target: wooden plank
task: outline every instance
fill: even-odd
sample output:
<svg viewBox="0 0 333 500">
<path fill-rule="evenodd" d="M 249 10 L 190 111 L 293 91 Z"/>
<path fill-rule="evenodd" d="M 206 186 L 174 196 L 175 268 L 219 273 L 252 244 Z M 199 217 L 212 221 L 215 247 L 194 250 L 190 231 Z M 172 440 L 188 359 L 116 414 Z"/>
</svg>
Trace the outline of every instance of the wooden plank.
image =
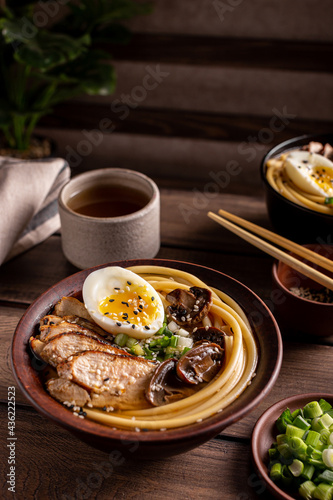
<svg viewBox="0 0 333 500">
<path fill-rule="evenodd" d="M 239 1 L 193 0 L 160 0 L 154 3 L 153 13 L 147 16 L 141 16 L 127 23 L 136 33 L 157 33 L 219 36 L 223 37 L 272 39 L 277 40 L 284 40 L 333 41 L 333 34 L 327 19 L 332 17 L 332 2 L 328 0 L 295 0 L 291 3 L 287 0 L 272 0 L 268 2 L 264 0 Z"/>
<path fill-rule="evenodd" d="M 312 127 L 317 133 L 333 132 L 333 122 L 318 120 L 304 120 L 296 118 L 289 120 L 286 128 L 280 123 L 278 127 L 282 129 L 277 135 L 272 129 L 269 133 L 269 126 L 272 117 L 262 116 L 242 116 L 174 110 L 140 108 L 131 110 L 125 120 L 118 113 L 110 112 L 109 104 L 94 103 L 90 102 L 84 103 L 78 101 L 60 105 L 54 109 L 54 113 L 41 121 L 40 125 L 46 128 L 47 135 L 47 127 L 57 128 L 63 130 L 88 130 L 99 129 L 107 116 L 109 120 L 107 129 L 102 132 L 106 134 L 116 133 L 168 137 L 196 138 L 202 140 L 241 142 L 246 141 L 249 136 L 255 137 L 261 129 L 265 131 L 260 139 L 265 142 L 271 138 L 281 142 L 293 136 L 301 135 Z M 96 136 L 95 143 L 103 141 Z M 93 140 L 93 132 L 90 136 Z"/>
<path fill-rule="evenodd" d="M 262 200 L 243 196 L 236 197 L 219 193 L 200 194 L 197 189 L 191 192 L 183 191 L 161 190 L 161 224 L 162 246 L 158 256 L 167 258 L 170 254 L 168 248 L 182 247 L 188 250 L 184 255 L 180 250 L 178 254 L 180 261 L 185 259 L 202 264 L 209 262 L 211 267 L 221 268 L 221 257 L 219 252 L 223 250 L 229 256 L 224 256 L 222 269 L 227 270 L 228 261 L 232 270 L 238 267 L 233 265 L 232 253 L 253 255 L 261 257 L 261 252 L 248 244 L 243 244 L 236 236 L 221 228 L 206 216 L 209 209 L 217 211 L 220 206 L 240 215 L 246 215 L 255 222 L 262 222 L 267 221 L 264 210 L 264 204 Z M 64 277 L 74 273 L 77 269 L 66 260 L 61 249 L 61 237 L 53 236 L 40 245 L 0 267 L 0 299 L 5 300 L 13 300 L 19 303 L 28 304 L 49 287 Z M 247 267 L 243 259 L 245 275 L 249 278 L 251 266 Z M 267 270 L 271 261 L 267 258 Z M 36 268 L 43 271 L 36 272 Z"/>
<path fill-rule="evenodd" d="M 112 134 L 104 135 L 98 145 L 92 144 L 87 138 L 85 131 L 39 128 L 38 132 L 49 135 L 58 145 L 57 155 L 67 160 L 71 166 L 73 175 L 90 169 L 115 167 L 126 168 L 139 171 L 153 178 L 162 187 L 173 187 L 177 189 L 195 189 L 200 190 L 211 181 L 214 174 L 223 176 L 228 167 L 239 167 L 241 173 L 236 178 L 232 175 L 231 182 L 223 183 L 223 192 L 240 195 L 263 192 L 259 169 L 262 159 L 274 143 L 280 142 L 280 133 L 267 134 L 267 128 L 263 129 L 264 136 L 271 140 L 264 144 L 258 142 L 262 131 L 250 135 L 242 142 L 218 141 L 172 137 L 164 137 L 130 134 Z M 313 132 L 314 127 L 309 125 L 302 133 Z M 288 137 L 295 137 L 295 132 L 289 130 Z"/>
<path fill-rule="evenodd" d="M 325 340 L 329 345 L 315 345 L 317 338 L 307 338 L 297 337 L 302 342 L 292 343 L 284 338 L 284 347 L 282 368 L 278 379 L 272 390 L 259 406 L 243 419 L 225 430 L 222 435 L 238 437 L 245 437 L 250 435 L 257 420 L 264 411 L 276 402 L 292 395 L 306 393 L 326 393 L 331 391 L 332 387 L 332 377 L 328 367 L 332 366 L 333 360 L 333 335 Z"/>
<path fill-rule="evenodd" d="M 330 43 L 283 41 L 285 40 L 260 40 L 232 38 L 223 38 L 215 36 L 198 36 L 178 34 L 140 34 L 134 34 L 129 44 L 113 46 L 103 45 L 103 49 L 110 51 L 115 60 L 142 61 L 148 61 L 153 62 L 157 60 L 161 63 L 173 63 L 187 65 L 220 66 L 238 68 L 257 68 L 286 69 L 297 71 L 333 72 L 330 62 L 333 56 L 333 47 Z"/>
<path fill-rule="evenodd" d="M 255 475 L 251 467 L 249 456 L 249 444 L 235 441 L 223 440 L 212 440 L 198 448 L 185 454 L 167 459 L 150 461 L 126 458 L 115 450 L 108 452 L 101 452 L 83 443 L 63 429 L 50 422 L 28 409 L 16 408 L 15 470 L 16 498 L 56 498 L 60 500 L 71 500 L 82 498 L 105 500 L 143 498 L 147 500 L 155 500 L 162 497 L 168 500 L 180 498 L 190 500 L 208 498 L 212 500 L 220 500 L 222 490 L 224 500 L 232 500 L 244 498 L 251 500 L 262 498 L 256 495 L 265 491 L 265 487 Z M 1 477 L 2 499 L 13 499 L 13 493 L 8 491 L 7 476 L 9 472 L 8 456 L 10 452 L 8 448 L 8 452 L 1 453 L 0 462 L 3 473 Z M 2 444 L 7 442 L 7 427 L 3 425 L 0 432 Z M 1 419 L 7 421 L 7 409 L 5 405 L 0 405 Z"/>
<path fill-rule="evenodd" d="M 126 103 L 129 110 L 143 107 L 228 114 L 263 116 L 270 116 L 274 113 L 273 109 L 278 109 L 281 113 L 285 108 L 289 114 L 295 114 L 298 119 L 324 120 L 331 121 L 332 95 L 331 91 L 333 78 L 331 73 L 300 72 L 289 70 L 274 70 L 270 68 L 233 68 L 218 66 L 181 65 L 168 63 L 160 63 L 158 54 L 154 62 L 115 61 L 114 65 L 117 75 L 117 90 L 112 96 L 90 96 L 78 101 L 83 102 L 112 104 L 119 116 L 126 120 L 128 114 L 124 110 Z"/>
</svg>

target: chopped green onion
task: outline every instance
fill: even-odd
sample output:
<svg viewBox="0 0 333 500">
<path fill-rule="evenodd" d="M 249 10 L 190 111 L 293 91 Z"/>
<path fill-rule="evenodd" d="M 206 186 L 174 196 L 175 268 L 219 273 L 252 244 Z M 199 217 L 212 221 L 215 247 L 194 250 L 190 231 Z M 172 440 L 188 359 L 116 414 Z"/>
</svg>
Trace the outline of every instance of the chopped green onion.
<svg viewBox="0 0 333 500">
<path fill-rule="evenodd" d="M 145 354 L 144 350 L 140 344 L 139 343 L 135 343 L 131 349 L 130 348 L 130 353 L 135 355 L 138 356 L 143 356 Z"/>
<path fill-rule="evenodd" d="M 316 432 L 317 431 L 310 430 L 305 440 L 306 444 L 310 445 L 314 447 L 319 443 L 320 437 L 320 433 Z"/>
<path fill-rule="evenodd" d="M 326 197 L 325 200 L 324 204 L 327 205 L 333 204 L 333 197 Z"/>
<path fill-rule="evenodd" d="M 286 428 L 287 424 L 292 424 L 293 419 L 290 411 L 288 407 L 280 416 L 277 420 L 276 425 L 278 429 L 281 434 L 286 432 Z"/>
<path fill-rule="evenodd" d="M 282 464 L 278 462 L 274 464 L 272 466 L 269 474 L 271 479 L 275 482 L 276 482 L 282 478 Z"/>
<path fill-rule="evenodd" d="M 293 426 L 299 427 L 301 429 L 305 431 L 311 428 L 311 424 L 300 415 L 299 415 L 294 419 L 293 424 Z"/>
<path fill-rule="evenodd" d="M 157 335 L 164 335 L 164 334 L 166 327 L 166 323 L 164 323 L 162 327 L 154 334 Z"/>
<path fill-rule="evenodd" d="M 304 466 L 303 473 L 302 471 L 301 477 L 305 478 L 307 480 L 311 480 L 313 476 L 315 471 L 315 467 L 311 464 L 305 463 Z"/>
<path fill-rule="evenodd" d="M 290 449 L 292 453 L 296 458 L 303 459 L 305 460 L 306 458 L 307 445 L 306 444 L 300 437 L 295 436 L 291 437 L 290 437 L 289 441 L 288 441 Z"/>
<path fill-rule="evenodd" d="M 333 418 L 329 415 L 326 413 L 319 418 L 317 422 L 317 425 L 323 429 L 329 429 L 329 428 L 333 423 Z"/>
<path fill-rule="evenodd" d="M 304 465 L 303 462 L 297 459 L 294 459 L 293 461 L 288 467 L 290 471 L 294 477 L 298 477 L 302 474 L 304 469 Z"/>
<path fill-rule="evenodd" d="M 332 405 L 327 402 L 326 400 L 322 399 L 320 399 L 319 402 L 319 404 L 321 408 L 324 413 L 327 412 L 332 409 Z"/>
<path fill-rule="evenodd" d="M 311 418 L 311 419 L 322 415 L 324 413 L 323 412 L 318 402 L 316 401 L 312 401 L 314 402 L 311 402 L 306 405 L 305 406 L 303 410 L 304 412 L 304 417 L 307 418 Z"/>
<path fill-rule="evenodd" d="M 176 347 L 178 344 L 178 337 L 176 336 L 172 336 L 170 339 L 170 346 L 172 347 Z"/>
<path fill-rule="evenodd" d="M 287 460 L 291 458 L 292 458 L 293 455 L 289 445 L 286 443 L 284 443 L 280 445 L 279 444 L 277 448 L 283 459 Z"/>
<path fill-rule="evenodd" d="M 316 482 L 326 482 L 332 486 L 333 486 L 333 471 L 331 470 L 326 469 L 316 477 Z"/>
<path fill-rule="evenodd" d="M 333 449 L 331 448 L 326 448 L 322 453 L 322 459 L 324 463 L 327 467 L 333 468 Z"/>
<path fill-rule="evenodd" d="M 286 435 L 290 437 L 297 437 L 302 438 L 304 435 L 305 431 L 302 429 L 293 425 L 289 424 L 286 427 Z"/>
<path fill-rule="evenodd" d="M 316 488 L 313 493 L 313 498 L 317 500 L 332 500 L 333 496 L 333 489 L 329 484 L 325 483 L 320 483 Z"/>
<path fill-rule="evenodd" d="M 126 342 L 126 347 L 131 348 L 136 344 L 138 343 L 138 340 L 132 337 L 128 337 L 128 338 Z"/>
<path fill-rule="evenodd" d="M 316 485 L 311 481 L 309 480 L 303 483 L 302 483 L 298 491 L 301 497 L 307 500 L 312 500 L 313 498 L 313 494 L 316 489 Z"/>
<path fill-rule="evenodd" d="M 278 458 L 279 457 L 279 453 L 276 447 L 273 447 L 268 450 L 270 461 L 272 461 Z"/>
<path fill-rule="evenodd" d="M 128 335 L 121 333 L 119 333 L 115 338 L 115 342 L 118 346 L 123 347 L 125 346 L 128 339 Z"/>
<path fill-rule="evenodd" d="M 323 429 L 320 434 L 320 441 L 325 445 L 329 444 L 330 431 L 327 429 Z"/>
</svg>

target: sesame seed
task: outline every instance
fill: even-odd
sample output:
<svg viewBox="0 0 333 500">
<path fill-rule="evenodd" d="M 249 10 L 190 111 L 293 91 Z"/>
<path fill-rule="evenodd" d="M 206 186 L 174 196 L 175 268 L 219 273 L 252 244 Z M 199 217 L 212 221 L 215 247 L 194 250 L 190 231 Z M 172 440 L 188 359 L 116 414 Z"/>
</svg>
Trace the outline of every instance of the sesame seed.
<svg viewBox="0 0 333 500">
<path fill-rule="evenodd" d="M 120 288 L 118 287 L 114 287 L 114 290 L 120 290 Z"/>
<path fill-rule="evenodd" d="M 138 313 L 138 311 L 133 311 L 136 316 Z"/>
<path fill-rule="evenodd" d="M 129 306 L 128 302 L 124 301 L 121 302 L 121 303 L 127 306 L 128 308 Z"/>
<path fill-rule="evenodd" d="M 135 325 L 133 323 L 132 325 L 132 329 L 135 329 Z"/>
<path fill-rule="evenodd" d="M 147 330 L 150 330 L 150 327 L 146 325 L 144 328 Z"/>
<path fill-rule="evenodd" d="M 121 325 L 121 324 L 122 323 L 118 322 L 116 323 L 119 328 Z"/>
<path fill-rule="evenodd" d="M 127 284 L 129 285 L 133 284 L 129 281 L 127 281 Z"/>
<path fill-rule="evenodd" d="M 109 377 L 105 377 L 107 378 L 103 379 L 103 382 L 105 382 L 109 380 Z"/>
<path fill-rule="evenodd" d="M 109 312 L 105 312 L 104 315 L 109 315 L 110 313 Z"/>
<path fill-rule="evenodd" d="M 154 296 L 152 296 L 151 299 L 153 302 L 155 300 Z"/>
<path fill-rule="evenodd" d="M 140 295 L 138 296 L 139 300 L 143 300 L 142 299 Z"/>
<path fill-rule="evenodd" d="M 115 299 L 109 299 L 110 304 L 111 303 L 114 302 Z"/>
</svg>

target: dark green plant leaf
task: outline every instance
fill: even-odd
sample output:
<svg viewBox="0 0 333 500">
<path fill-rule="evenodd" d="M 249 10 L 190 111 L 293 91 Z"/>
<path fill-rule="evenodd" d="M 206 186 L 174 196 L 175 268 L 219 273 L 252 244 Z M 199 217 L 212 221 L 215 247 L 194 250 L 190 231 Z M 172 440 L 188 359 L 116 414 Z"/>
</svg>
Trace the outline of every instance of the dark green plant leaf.
<svg viewBox="0 0 333 500">
<path fill-rule="evenodd" d="M 89 34 L 77 40 L 63 34 L 40 32 L 37 36 L 18 48 L 15 54 L 15 59 L 20 63 L 37 68 L 42 72 L 46 72 L 54 67 L 71 61 L 82 55 L 90 41 Z"/>
<path fill-rule="evenodd" d="M 9 126 L 11 122 L 11 118 L 10 111 L 8 108 L 8 102 L 3 99 L 1 99 L 0 102 L 0 125 L 1 127 L 5 126 Z"/>
</svg>

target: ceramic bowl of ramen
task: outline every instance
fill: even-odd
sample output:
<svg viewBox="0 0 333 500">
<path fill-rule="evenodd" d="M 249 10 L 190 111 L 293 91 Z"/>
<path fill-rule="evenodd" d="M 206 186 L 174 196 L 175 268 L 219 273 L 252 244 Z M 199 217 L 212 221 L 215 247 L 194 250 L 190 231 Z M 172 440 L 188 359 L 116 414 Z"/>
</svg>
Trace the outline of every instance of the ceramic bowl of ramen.
<svg viewBox="0 0 333 500">
<path fill-rule="evenodd" d="M 242 283 L 218 271 L 194 264 L 169 260 L 151 259 L 123 261 L 83 270 L 61 281 L 45 292 L 31 304 L 17 326 L 12 342 L 12 368 L 18 384 L 26 398 L 38 412 L 91 445 L 104 451 L 119 450 L 125 455 L 152 458 L 163 458 L 188 451 L 213 438 L 228 426 L 242 418 L 259 404 L 272 388 L 278 376 L 282 360 L 282 342 L 279 328 L 272 314 L 261 299 Z M 70 342 L 58 349 L 65 338 Z M 95 296 L 98 305 L 90 305 Z M 96 312 L 102 311 L 100 318 Z"/>
<path fill-rule="evenodd" d="M 320 135 L 305 135 L 287 140 L 273 147 L 263 158 L 260 168 L 261 176 L 264 188 L 267 210 L 272 224 L 279 233 L 299 243 L 330 243 L 333 232 L 333 200 L 331 200 L 333 187 L 332 180 L 332 152 L 330 148 L 333 144 L 333 134 L 324 134 Z M 325 165 L 319 165 L 322 157 Z M 326 166 L 326 174 L 322 171 Z M 310 167 L 314 164 L 314 171 Z M 325 184 L 321 183 L 324 178 Z"/>
</svg>

